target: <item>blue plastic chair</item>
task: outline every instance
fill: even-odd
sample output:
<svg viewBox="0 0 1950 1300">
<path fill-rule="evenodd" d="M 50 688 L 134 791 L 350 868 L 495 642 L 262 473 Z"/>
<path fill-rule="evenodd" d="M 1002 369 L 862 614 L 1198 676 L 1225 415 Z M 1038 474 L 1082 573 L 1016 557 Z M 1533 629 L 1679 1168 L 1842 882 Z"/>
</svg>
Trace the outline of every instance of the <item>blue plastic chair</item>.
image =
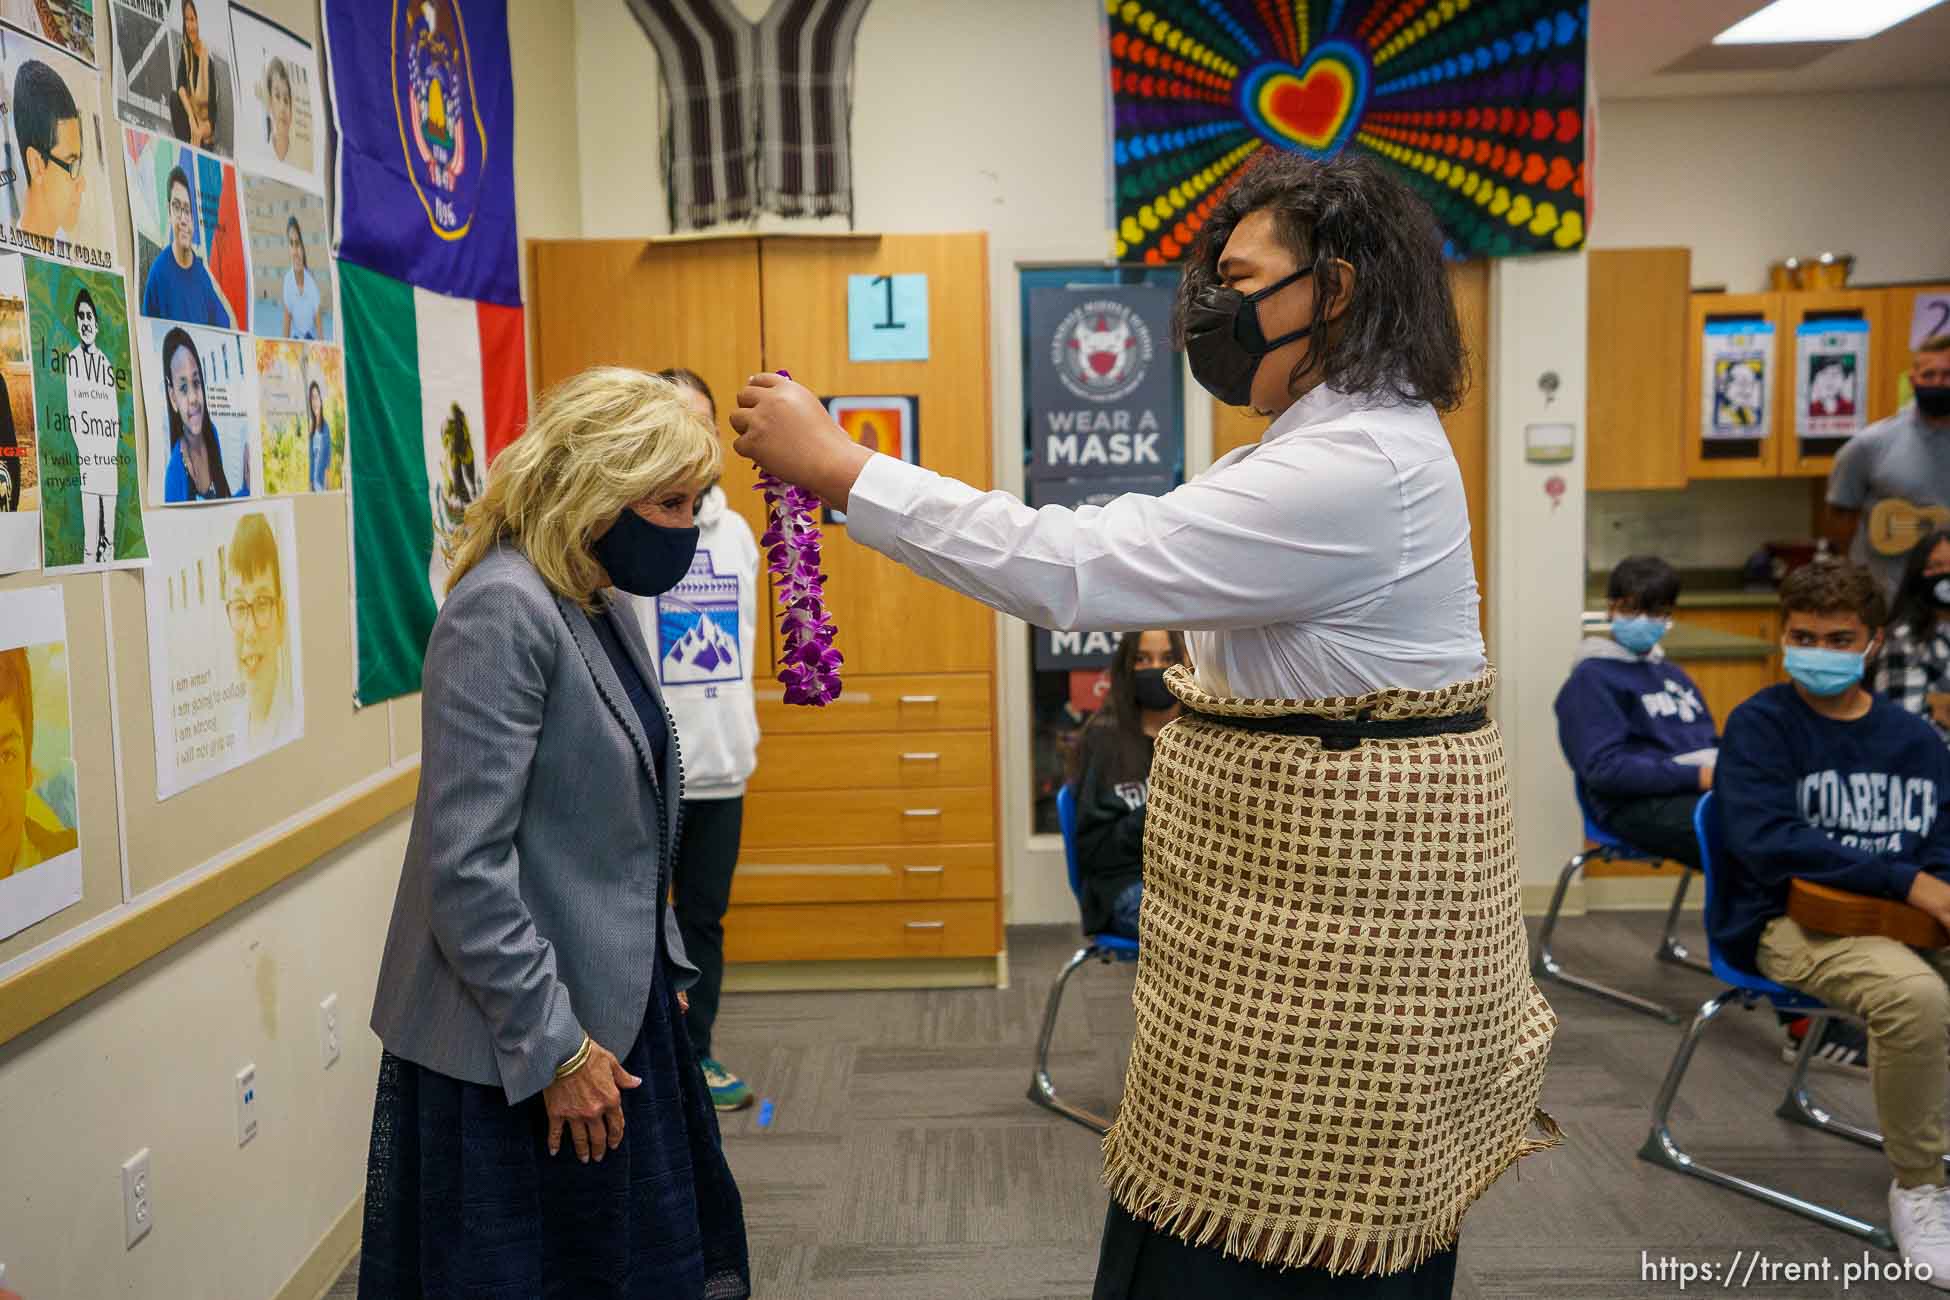
<svg viewBox="0 0 1950 1300">
<path fill-rule="evenodd" d="M 1104 963 L 1136 961 L 1138 954 L 1138 941 L 1117 934 L 1085 934 L 1085 945 L 1070 958 L 1058 976 L 1047 1002 L 1028 1099 L 1100 1134 L 1107 1132 L 1109 1121 L 1059 1098 L 1049 1074 L 1049 1054 L 1063 993 L 1072 974 L 1086 962 L 1094 959 Z M 1074 792 L 1067 784 L 1057 791 L 1056 804 L 1069 884 L 1081 911 L 1082 887 L 1076 849 L 1076 804 Z"/>
<path fill-rule="evenodd" d="M 1894 1249 L 1893 1237 L 1885 1229 L 1771 1187 L 1703 1165 L 1680 1147 L 1670 1130 L 1670 1113 L 1691 1058 L 1708 1025 L 1735 1000 L 1749 1009 L 1764 1003 L 1777 1010 L 1808 1015 L 1810 1023 L 1785 1094 L 1774 1113 L 1781 1118 L 1877 1149 L 1883 1147 L 1881 1134 L 1834 1118 L 1810 1100 L 1805 1079 L 1829 1018 L 1856 1018 L 1750 971 L 1735 968 L 1714 944 L 1708 928 L 1708 953 L 1711 971 L 1728 987 L 1702 1005 L 1677 1050 L 1652 1109 L 1651 1131 L 1638 1154 L 1643 1160 L 1704 1180 L 1811 1219 L 1887 1249 Z M 1728 862 L 1725 831 L 1710 793 L 1695 810 L 1695 826 L 1701 846 L 1708 918 L 1714 915 L 1715 873 Z"/>
<path fill-rule="evenodd" d="M 1566 971 L 1553 955 L 1552 940 L 1570 884 L 1586 865 L 1595 861 L 1625 861 L 1661 863 L 1661 856 L 1634 847 L 1599 824 L 1581 782 L 1573 784 L 1588 847 L 1571 857 L 1562 870 L 1540 931 L 1532 968 L 1535 978 L 1550 979 L 1595 995 L 1625 1007 L 1678 1025 L 1682 1014 L 1659 1003 Z M 1693 957 L 1678 940 L 1675 932 L 1693 873 L 1682 866 L 1655 959 L 1710 975 L 1710 967 Z"/>
</svg>

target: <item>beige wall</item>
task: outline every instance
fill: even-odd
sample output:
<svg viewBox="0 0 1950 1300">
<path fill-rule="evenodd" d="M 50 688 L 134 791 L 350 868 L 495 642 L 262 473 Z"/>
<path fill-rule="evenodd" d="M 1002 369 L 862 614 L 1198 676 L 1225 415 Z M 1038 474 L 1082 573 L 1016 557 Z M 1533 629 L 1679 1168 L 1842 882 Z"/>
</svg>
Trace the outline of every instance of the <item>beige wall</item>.
<svg viewBox="0 0 1950 1300">
<path fill-rule="evenodd" d="M 1603 101 L 1597 115 L 1598 169 L 1591 237 L 1592 247 L 1691 246 L 1694 285 L 1724 284 L 1733 293 L 1765 289 L 1766 267 L 1781 257 L 1833 251 L 1856 255 L 1855 281 L 1869 283 L 1939 276 L 1950 270 L 1950 221 L 1946 221 L 1940 160 L 1945 122 L 1950 120 L 1950 88 L 1840 94 L 1681 100 Z"/>
<path fill-rule="evenodd" d="M 368 1026 L 374 982 L 409 823 L 402 815 L 0 1050 L 0 1254 L 8 1285 L 33 1300 L 121 1296 L 178 1300 L 252 1300 L 277 1294 L 361 1195 L 379 1046 Z M 517 105 L 517 205 L 524 235 L 561 236 L 580 232 L 580 160 L 572 116 L 560 109 L 574 97 L 575 37 L 569 0 L 517 0 L 509 6 Z M 124 1250 L 120 1162 L 146 1145 L 151 1150 L 157 1226 L 135 1249 Z M 257 1066 L 261 1132 L 248 1146 L 236 1146 L 232 1079 L 246 1062 Z M 321 1065 L 317 1005 L 331 992 L 338 994 L 343 1056 L 328 1070 Z M 300 32 L 314 30 L 312 0 L 257 0 L 257 8 Z M 417 698 L 398 706 L 392 731 L 396 758 L 418 751 Z M 107 48 L 108 17 L 99 13 L 99 46 Z M 119 205 L 123 177 L 113 168 Z"/>
</svg>

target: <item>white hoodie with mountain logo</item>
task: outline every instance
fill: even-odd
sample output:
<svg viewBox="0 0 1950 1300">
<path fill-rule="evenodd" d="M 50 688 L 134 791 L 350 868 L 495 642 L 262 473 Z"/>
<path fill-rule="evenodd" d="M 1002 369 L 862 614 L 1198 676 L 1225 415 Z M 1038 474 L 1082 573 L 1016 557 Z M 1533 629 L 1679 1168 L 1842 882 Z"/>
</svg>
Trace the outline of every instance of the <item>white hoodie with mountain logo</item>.
<svg viewBox="0 0 1950 1300">
<path fill-rule="evenodd" d="M 695 518 L 701 533 L 691 569 L 675 588 L 659 597 L 635 599 L 646 642 L 659 661 L 659 684 L 682 748 L 685 799 L 704 800 L 740 797 L 755 766 L 759 733 L 752 682 L 757 628 L 760 552 L 748 523 L 729 508 L 723 488 L 714 486 L 704 495 Z"/>
</svg>

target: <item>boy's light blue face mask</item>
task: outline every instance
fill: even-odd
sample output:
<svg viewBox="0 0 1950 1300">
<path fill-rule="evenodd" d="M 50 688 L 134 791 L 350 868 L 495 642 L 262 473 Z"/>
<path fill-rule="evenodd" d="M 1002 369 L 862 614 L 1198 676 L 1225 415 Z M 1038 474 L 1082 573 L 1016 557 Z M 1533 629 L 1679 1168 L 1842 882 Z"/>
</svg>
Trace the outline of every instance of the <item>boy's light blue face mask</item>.
<svg viewBox="0 0 1950 1300">
<path fill-rule="evenodd" d="M 1804 646 L 1789 646 L 1784 648 L 1783 667 L 1792 679 L 1815 696 L 1826 698 L 1842 694 L 1859 683 L 1864 675 L 1865 653 Z"/>
<path fill-rule="evenodd" d="M 1623 647 L 1634 654 L 1642 656 L 1650 652 L 1671 627 L 1671 620 L 1641 615 L 1614 618 L 1611 625 L 1612 637 Z"/>
</svg>

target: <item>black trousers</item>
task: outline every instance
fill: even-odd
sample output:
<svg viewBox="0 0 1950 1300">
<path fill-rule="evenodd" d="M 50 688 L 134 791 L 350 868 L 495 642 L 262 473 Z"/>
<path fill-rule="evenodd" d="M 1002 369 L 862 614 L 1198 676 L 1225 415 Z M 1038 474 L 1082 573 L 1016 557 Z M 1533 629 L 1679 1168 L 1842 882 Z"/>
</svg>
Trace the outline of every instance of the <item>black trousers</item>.
<svg viewBox="0 0 1950 1300">
<path fill-rule="evenodd" d="M 723 921 L 728 905 L 740 844 L 743 802 L 741 798 L 683 801 L 683 830 L 673 874 L 676 920 L 690 960 L 701 971 L 699 982 L 688 992 L 689 1011 L 685 1019 L 688 1034 L 697 1056 L 711 1056 L 711 1035 L 720 1000 L 724 972 Z"/>
<path fill-rule="evenodd" d="M 1699 846 L 1693 823 L 1694 812 L 1702 796 L 1699 792 L 1620 801 L 1607 807 L 1603 820 L 1606 828 L 1636 848 L 1674 860 L 1696 869 L 1701 865 Z"/>
<path fill-rule="evenodd" d="M 1223 1255 L 1217 1246 L 1194 1246 L 1153 1228 L 1111 1201 L 1107 1216 L 1093 1300 L 1306 1300 L 1447 1300 L 1452 1295 L 1458 1256 L 1453 1246 L 1412 1270 L 1380 1277 L 1328 1273 L 1325 1269 L 1304 1267 L 1284 1270 Z"/>
</svg>

